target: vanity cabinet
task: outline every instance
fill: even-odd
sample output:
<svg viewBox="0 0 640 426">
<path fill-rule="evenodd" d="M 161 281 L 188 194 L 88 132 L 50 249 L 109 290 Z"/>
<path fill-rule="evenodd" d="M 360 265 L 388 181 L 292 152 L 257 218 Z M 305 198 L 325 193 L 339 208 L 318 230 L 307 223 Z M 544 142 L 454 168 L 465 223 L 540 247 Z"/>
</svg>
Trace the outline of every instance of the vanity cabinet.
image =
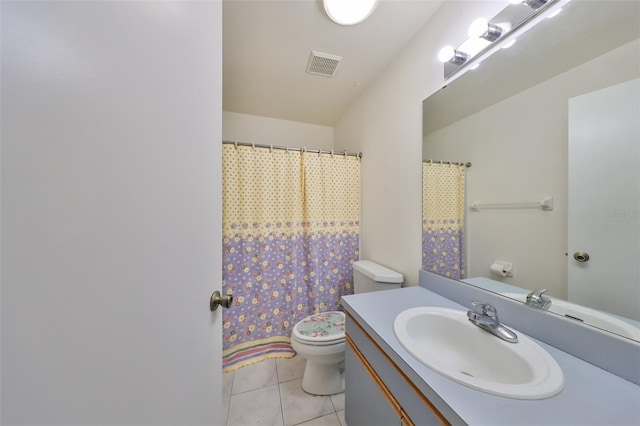
<svg viewBox="0 0 640 426">
<path fill-rule="evenodd" d="M 451 424 L 413 384 L 383 351 L 375 341 L 358 323 L 351 315 L 347 315 L 345 373 L 345 385 L 346 422 L 349 426 L 430 425 L 447 425 Z"/>
<path fill-rule="evenodd" d="M 561 393 L 550 398 L 531 400 L 503 397 L 479 391 L 455 382 L 435 372 L 412 357 L 402 346 L 395 336 L 393 325 L 398 315 L 409 309 L 428 306 L 465 310 L 464 306 L 422 287 L 404 288 L 344 296 L 342 300 L 347 319 L 346 332 L 346 366 L 345 415 L 348 426 L 393 425 L 529 425 L 533 424 L 542 425 L 640 425 L 640 412 L 637 405 L 640 400 L 640 386 L 586 362 L 543 342 L 538 342 L 558 363 L 564 374 L 565 388 Z M 540 313 L 525 306 L 514 306 L 520 309 L 511 309 L 503 303 L 500 307 L 508 319 Z M 567 319 L 553 323 L 547 328 L 555 330 Z M 636 354 L 615 353 L 619 359 Z M 469 294 L 467 300 L 479 300 L 477 295 Z"/>
<path fill-rule="evenodd" d="M 355 351 L 348 345 L 345 355 L 346 386 L 345 393 L 345 401 L 348 401 L 348 408 L 345 413 L 347 424 L 351 426 L 371 426 L 378 425 L 383 426 L 402 425 L 402 412 L 398 412 L 396 403 L 380 386 L 377 377 L 372 374 L 367 365 L 363 363 Z"/>
</svg>

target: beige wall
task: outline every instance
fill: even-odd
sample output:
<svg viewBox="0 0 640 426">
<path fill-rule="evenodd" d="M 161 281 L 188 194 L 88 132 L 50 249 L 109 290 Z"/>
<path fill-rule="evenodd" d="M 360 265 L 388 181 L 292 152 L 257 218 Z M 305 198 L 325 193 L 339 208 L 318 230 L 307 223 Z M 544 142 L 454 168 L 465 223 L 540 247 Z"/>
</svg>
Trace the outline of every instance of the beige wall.
<svg viewBox="0 0 640 426">
<path fill-rule="evenodd" d="M 418 285 L 418 274 L 421 264 L 421 193 L 422 123 L 422 101 L 443 85 L 443 65 L 437 61 L 437 52 L 445 44 L 457 44 L 466 38 L 467 26 L 478 16 L 494 16 L 496 12 L 505 6 L 505 2 L 458 1 L 444 3 L 425 27 L 399 55 L 387 70 L 370 85 L 335 126 L 335 148 L 362 152 L 362 203 L 361 258 L 373 260 L 404 274 L 406 285 Z"/>
<path fill-rule="evenodd" d="M 331 127 L 252 115 L 224 111 L 223 116 L 223 140 L 247 142 L 253 142 L 257 144 L 271 144 L 275 145 L 328 150 L 334 149 L 334 129 Z"/>
</svg>

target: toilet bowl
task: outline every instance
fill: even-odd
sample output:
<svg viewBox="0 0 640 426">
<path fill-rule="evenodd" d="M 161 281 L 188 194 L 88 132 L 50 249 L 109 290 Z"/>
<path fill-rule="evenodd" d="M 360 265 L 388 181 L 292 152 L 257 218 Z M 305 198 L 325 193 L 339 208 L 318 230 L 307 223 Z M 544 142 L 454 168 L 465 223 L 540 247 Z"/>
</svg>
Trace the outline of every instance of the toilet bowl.
<svg viewBox="0 0 640 426">
<path fill-rule="evenodd" d="M 344 388 L 344 382 L 341 376 L 341 369 L 345 356 L 345 336 L 344 332 L 345 320 L 345 314 L 336 310 L 309 316 L 300 321 L 294 326 L 291 343 L 295 351 L 306 360 L 305 370 L 302 381 L 302 387 L 305 392 L 316 395 L 330 395 L 342 392 Z"/>
<path fill-rule="evenodd" d="M 338 311 L 331 311 L 308 316 L 299 322 L 292 328 L 291 343 L 295 351 L 301 356 L 307 360 L 301 386 L 305 392 L 316 395 L 331 395 L 344 391 L 344 382 L 342 374 L 345 356 L 345 314 Z M 353 262 L 354 289 L 356 293 L 363 293 L 391 289 L 400 287 L 403 281 L 402 275 L 374 262 L 365 260 Z"/>
</svg>

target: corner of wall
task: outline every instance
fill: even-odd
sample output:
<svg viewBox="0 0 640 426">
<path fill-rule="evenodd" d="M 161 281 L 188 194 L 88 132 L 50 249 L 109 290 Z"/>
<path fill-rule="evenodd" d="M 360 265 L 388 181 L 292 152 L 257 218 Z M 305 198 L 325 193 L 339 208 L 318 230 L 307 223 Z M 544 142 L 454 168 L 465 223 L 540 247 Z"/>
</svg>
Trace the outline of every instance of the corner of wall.
<svg viewBox="0 0 640 426">
<path fill-rule="evenodd" d="M 437 60 L 436 53 L 441 45 L 461 38 L 461 34 L 466 34 L 466 25 L 487 7 L 495 7 L 497 2 L 477 1 L 445 2 L 434 14 L 427 24 L 398 55 L 393 62 L 363 93 L 340 119 L 335 127 L 335 148 L 363 152 L 362 173 L 361 258 L 374 260 L 400 272 L 405 276 L 405 286 L 418 285 L 418 271 L 421 265 L 422 169 L 422 100 L 441 87 L 444 80 L 442 66 Z"/>
</svg>

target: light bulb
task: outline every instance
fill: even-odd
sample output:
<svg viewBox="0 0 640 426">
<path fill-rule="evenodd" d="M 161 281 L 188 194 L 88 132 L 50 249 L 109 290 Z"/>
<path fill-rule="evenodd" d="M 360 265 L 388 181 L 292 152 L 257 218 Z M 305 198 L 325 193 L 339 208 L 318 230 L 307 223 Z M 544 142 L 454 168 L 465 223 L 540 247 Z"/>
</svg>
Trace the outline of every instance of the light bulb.
<svg viewBox="0 0 640 426">
<path fill-rule="evenodd" d="M 450 62 L 456 65 L 461 65 L 468 59 L 469 55 L 462 51 L 458 51 L 451 46 L 447 45 L 440 50 L 438 54 L 438 59 L 442 62 L 447 63 L 445 62 Z"/>
<path fill-rule="evenodd" d="M 439 61 L 444 63 L 449 61 L 455 57 L 455 50 L 452 46 L 448 45 L 446 46 L 445 46 L 439 51 L 438 56 Z"/>
<path fill-rule="evenodd" d="M 473 38 L 479 38 L 483 36 L 487 32 L 488 24 L 488 20 L 484 18 L 479 18 L 474 20 L 470 26 L 468 30 L 468 35 Z"/>
<path fill-rule="evenodd" d="M 458 45 L 457 51 L 461 51 L 466 53 L 470 57 L 474 57 L 486 48 L 492 43 L 483 38 L 469 38 L 459 46 Z"/>
</svg>

